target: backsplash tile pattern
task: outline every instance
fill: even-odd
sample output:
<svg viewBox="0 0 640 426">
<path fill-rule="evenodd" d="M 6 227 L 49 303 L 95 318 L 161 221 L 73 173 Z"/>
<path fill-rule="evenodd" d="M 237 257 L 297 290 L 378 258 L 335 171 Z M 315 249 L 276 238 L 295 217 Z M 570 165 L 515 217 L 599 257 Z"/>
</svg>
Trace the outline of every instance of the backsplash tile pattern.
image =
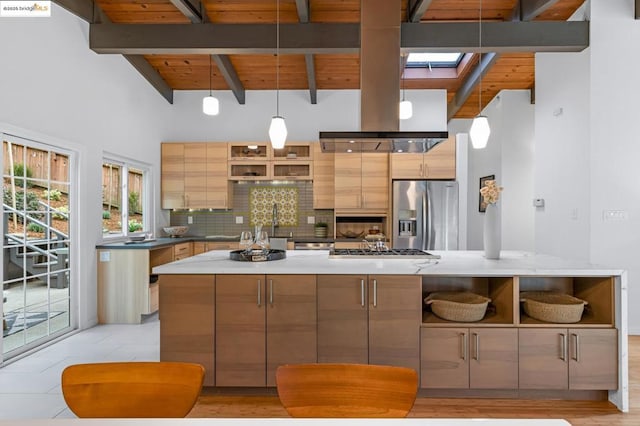
<svg viewBox="0 0 640 426">
<path fill-rule="evenodd" d="M 250 188 L 249 193 L 249 225 L 254 226 L 259 224 L 264 226 L 271 225 L 273 221 L 273 208 L 274 204 L 277 206 L 278 226 L 298 226 L 298 188 L 289 186 L 287 187 L 280 186 L 276 187 L 268 186 L 260 186 Z"/>
<path fill-rule="evenodd" d="M 307 224 L 309 215 L 315 217 L 315 222 L 325 222 L 329 224 L 328 235 L 333 236 L 334 210 L 313 210 L 313 183 L 308 181 L 298 182 L 275 183 L 267 182 L 233 182 L 233 209 L 225 210 L 171 211 L 170 216 L 170 222 L 171 226 L 182 225 L 190 226 L 188 235 L 199 236 L 239 235 L 244 229 L 253 231 L 253 227 L 250 223 L 250 192 L 252 188 L 260 187 L 279 188 L 285 187 L 297 189 L 298 196 L 297 207 L 297 225 L 285 225 L 281 222 L 280 226 L 276 229 L 276 237 L 288 237 L 291 233 L 294 238 L 314 237 L 314 224 Z M 243 224 L 236 224 L 236 217 L 242 217 Z M 267 230 L 271 235 L 270 228 L 271 222 L 269 220 Z M 193 224 L 188 223 L 188 217 L 192 218 Z M 159 236 L 164 236 L 161 230 Z M 282 209 L 278 205 L 279 213 Z"/>
</svg>

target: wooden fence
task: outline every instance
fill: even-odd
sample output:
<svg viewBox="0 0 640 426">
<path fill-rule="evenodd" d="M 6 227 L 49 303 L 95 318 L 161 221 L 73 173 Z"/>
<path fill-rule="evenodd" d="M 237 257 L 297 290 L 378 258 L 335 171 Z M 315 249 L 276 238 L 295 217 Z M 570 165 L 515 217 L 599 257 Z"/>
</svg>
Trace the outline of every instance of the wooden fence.
<svg viewBox="0 0 640 426">
<path fill-rule="evenodd" d="M 102 171 L 103 207 L 107 209 L 115 208 L 119 209 L 121 206 L 121 166 L 114 164 L 103 164 Z M 133 170 L 129 170 L 128 175 L 128 193 L 130 198 L 135 198 L 138 200 L 137 205 L 133 205 L 129 204 L 129 209 L 134 210 L 129 213 L 142 213 L 143 179 L 142 173 Z"/>
</svg>

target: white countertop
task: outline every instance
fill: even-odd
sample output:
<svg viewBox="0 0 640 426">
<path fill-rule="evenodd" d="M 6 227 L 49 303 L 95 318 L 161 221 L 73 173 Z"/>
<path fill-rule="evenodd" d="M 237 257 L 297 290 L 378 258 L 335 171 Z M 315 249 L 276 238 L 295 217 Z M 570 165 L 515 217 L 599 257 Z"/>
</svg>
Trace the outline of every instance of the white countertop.
<svg viewBox="0 0 640 426">
<path fill-rule="evenodd" d="M 249 418 L 243 419 L 215 418 L 157 419 L 61 419 L 21 420 L 0 420 L 0 426 L 59 426 L 63 425 L 76 426 L 209 426 L 316 426 L 326 425 L 331 426 L 495 426 L 571 426 L 567 421 L 560 419 L 500 419 L 488 418 L 484 419 L 462 418 L 434 419 L 309 419 L 283 418 Z"/>
<path fill-rule="evenodd" d="M 489 260 L 484 258 L 482 251 L 429 251 L 442 257 L 438 260 L 426 259 L 390 259 L 368 258 L 346 259 L 329 259 L 329 251 L 320 250 L 306 251 L 287 250 L 287 259 L 264 262 L 249 262 L 233 261 L 229 259 L 229 250 L 208 252 L 178 261 L 154 267 L 153 274 L 371 274 L 386 275 L 397 274 L 420 275 L 469 276 L 620 276 L 624 270 L 590 264 L 584 261 L 568 260 L 552 256 L 516 251 L 502 251 L 500 260 Z"/>
</svg>

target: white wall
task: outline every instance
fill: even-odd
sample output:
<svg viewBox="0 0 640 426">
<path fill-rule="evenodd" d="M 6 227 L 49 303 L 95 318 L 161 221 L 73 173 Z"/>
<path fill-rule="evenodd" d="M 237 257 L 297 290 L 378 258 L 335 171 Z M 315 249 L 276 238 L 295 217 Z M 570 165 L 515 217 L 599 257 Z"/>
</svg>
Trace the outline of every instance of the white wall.
<svg viewBox="0 0 640 426">
<path fill-rule="evenodd" d="M 532 205 L 533 183 L 533 154 L 532 139 L 534 124 L 534 109 L 530 102 L 530 94 L 528 90 L 503 91 L 486 106 L 483 112 L 490 120 L 491 134 L 486 148 L 479 150 L 474 149 L 470 143 L 468 147 L 468 176 L 467 231 L 467 249 L 480 251 L 483 247 L 483 224 L 484 214 L 478 211 L 479 195 L 479 179 L 484 176 L 495 175 L 498 184 L 504 188 L 498 205 L 501 212 L 502 250 L 521 250 L 534 251 L 533 209 Z M 468 132 L 472 120 L 452 120 L 449 124 L 449 133 Z"/>
<path fill-rule="evenodd" d="M 102 155 L 105 150 L 157 166 L 159 159 L 158 141 L 161 137 L 163 119 L 170 111 L 169 106 L 123 58 L 115 56 L 99 56 L 88 50 L 88 25 L 53 4 L 52 18 L 25 19 L 0 18 L 0 55 L 2 62 L 0 69 L 0 131 L 36 139 L 40 142 L 58 145 L 78 152 L 79 197 L 81 201 L 77 211 L 72 211 L 76 227 L 70 231 L 82 237 L 72 256 L 77 288 L 76 296 L 80 302 L 80 326 L 85 327 L 96 322 L 97 313 L 95 244 L 101 240 L 101 173 Z"/>
<path fill-rule="evenodd" d="M 635 54 L 640 44 L 640 21 L 634 19 L 634 0 L 591 0 L 591 9 L 590 88 L 591 96 L 590 134 L 591 173 L 590 224 L 591 228 L 590 257 L 591 262 L 621 267 L 628 271 L 629 293 L 629 307 L 635 307 L 640 303 L 640 289 L 638 285 L 640 277 L 640 196 L 639 173 L 640 145 L 637 138 L 640 121 L 638 102 L 640 94 L 640 81 L 637 71 L 640 67 L 640 58 Z M 630 308 L 628 324 L 632 334 L 640 334 L 640 311 Z M 603 213 L 610 210 L 624 211 L 628 218 L 620 221 L 603 221 Z"/>
</svg>

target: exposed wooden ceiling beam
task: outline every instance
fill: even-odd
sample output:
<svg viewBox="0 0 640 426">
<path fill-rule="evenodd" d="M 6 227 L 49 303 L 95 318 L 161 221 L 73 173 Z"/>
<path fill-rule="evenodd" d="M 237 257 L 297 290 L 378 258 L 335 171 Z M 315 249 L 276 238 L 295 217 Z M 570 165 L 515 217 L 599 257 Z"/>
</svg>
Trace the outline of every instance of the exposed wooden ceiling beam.
<svg viewBox="0 0 640 426">
<path fill-rule="evenodd" d="M 245 89 L 236 71 L 227 55 L 212 55 L 212 57 L 234 95 L 240 104 L 245 104 Z"/>
<path fill-rule="evenodd" d="M 463 83 L 461 87 L 457 90 L 454 97 L 447 107 L 447 119 L 450 120 L 465 103 L 480 81 L 485 74 L 493 65 L 497 60 L 499 56 L 498 54 L 492 52 L 483 55 L 482 62 L 478 64 Z M 485 105 L 491 100 L 487 99 Z"/>
<path fill-rule="evenodd" d="M 299 21 L 302 23 L 308 23 L 309 21 L 310 13 L 309 4 L 309 0 L 296 0 L 296 7 L 298 15 Z"/>
<path fill-rule="evenodd" d="M 416 23 L 420 21 L 426 11 L 429 7 L 433 0 L 409 0 L 408 6 L 409 14 L 408 21 Z"/>
<path fill-rule="evenodd" d="M 305 61 L 307 76 L 311 104 L 317 104 L 317 89 L 315 69 L 315 62 L 313 54 L 307 53 L 305 56 Z M 309 4 L 309 0 L 296 0 L 296 7 L 300 23 L 308 23 L 310 15 Z"/>
<path fill-rule="evenodd" d="M 183 24 L 90 24 L 90 48 L 98 53 L 143 54 L 275 54 L 275 24 L 203 24 L 199 25 Z M 482 52 L 559 52 L 582 51 L 589 45 L 589 21 L 541 21 L 537 22 L 488 22 L 482 25 Z M 310 23 L 306 24 L 281 24 L 280 54 L 331 53 L 360 53 L 359 24 Z M 426 51 L 446 51 L 479 52 L 478 24 L 471 22 L 448 22 L 444 23 L 403 23 L 401 29 L 401 45 L 402 53 Z"/>
<path fill-rule="evenodd" d="M 305 54 L 305 59 L 309 90 L 310 94 L 310 100 L 311 104 L 317 104 L 317 89 L 315 69 L 315 62 L 312 54 Z"/>
<path fill-rule="evenodd" d="M 205 20 L 201 11 L 202 9 L 201 3 L 199 1 L 194 5 L 188 0 L 169 0 L 175 7 L 193 23 L 201 23 Z"/>
<path fill-rule="evenodd" d="M 640 19 L 640 0 L 635 0 L 635 19 Z"/>
<path fill-rule="evenodd" d="M 162 77 L 149 63 L 142 55 L 123 55 L 126 60 L 166 99 L 171 104 L 173 104 L 173 90 L 165 81 Z"/>
<path fill-rule="evenodd" d="M 162 77 L 148 62 L 142 55 L 127 54 L 123 54 L 124 57 L 171 105 L 173 102 L 173 89 L 166 83 Z M 54 0 L 55 3 L 82 19 L 92 24 L 96 22 L 110 22 L 109 18 L 104 13 L 99 6 L 90 0 Z"/>
<path fill-rule="evenodd" d="M 554 5 L 559 0 L 520 0 L 520 15 L 522 21 L 529 21 L 540 15 L 550 7 Z"/>
</svg>

